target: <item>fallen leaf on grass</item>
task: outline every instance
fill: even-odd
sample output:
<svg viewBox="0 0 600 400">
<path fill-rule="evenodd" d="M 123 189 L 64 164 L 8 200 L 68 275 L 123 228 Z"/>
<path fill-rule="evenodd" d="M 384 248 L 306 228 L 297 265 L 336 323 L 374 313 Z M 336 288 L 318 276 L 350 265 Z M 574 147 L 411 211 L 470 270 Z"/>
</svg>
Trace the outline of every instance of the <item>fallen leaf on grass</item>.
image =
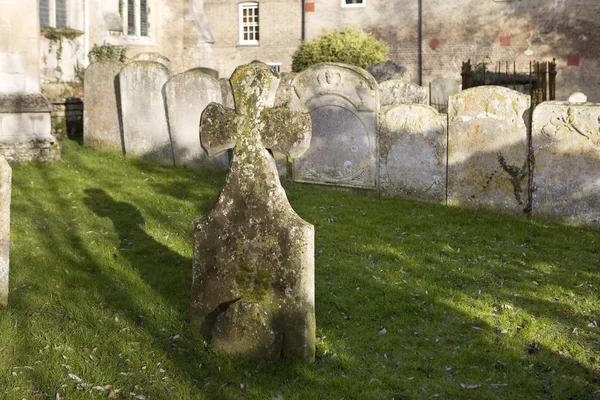
<svg viewBox="0 0 600 400">
<path fill-rule="evenodd" d="M 476 384 L 472 384 L 466 385 L 468 384 L 461 383 L 460 386 L 464 389 L 475 389 L 480 387 L 482 385 Z"/>
</svg>

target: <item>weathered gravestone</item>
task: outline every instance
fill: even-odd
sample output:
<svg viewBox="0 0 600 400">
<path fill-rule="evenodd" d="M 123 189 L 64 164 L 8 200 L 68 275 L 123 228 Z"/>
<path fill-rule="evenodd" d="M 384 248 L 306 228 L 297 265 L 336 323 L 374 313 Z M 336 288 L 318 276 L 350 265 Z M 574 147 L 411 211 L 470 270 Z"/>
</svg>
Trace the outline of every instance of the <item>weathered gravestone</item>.
<svg viewBox="0 0 600 400">
<path fill-rule="evenodd" d="M 136 61 L 125 66 L 119 74 L 120 97 L 122 114 L 124 150 L 126 155 L 140 156 L 156 162 L 168 164 L 173 164 L 173 152 L 168 127 L 162 89 L 169 76 L 169 70 L 160 63 L 145 61 Z"/>
<path fill-rule="evenodd" d="M 353 66 L 334 63 L 322 63 L 311 67 L 296 76 L 292 81 L 297 100 L 308 107 L 312 118 L 312 140 L 310 148 L 302 157 L 294 160 L 294 181 L 373 189 L 377 189 L 377 159 L 376 155 L 377 143 L 377 118 L 379 103 L 379 94 L 376 81 L 366 71 Z"/>
<path fill-rule="evenodd" d="M 130 62 L 141 61 L 157 62 L 163 65 L 168 69 L 172 68 L 171 67 L 171 63 L 170 59 L 157 52 L 144 52 L 136 55 L 130 59 Z"/>
<path fill-rule="evenodd" d="M 460 92 L 460 86 L 454 79 L 446 78 L 437 78 L 432 81 L 429 86 L 430 90 L 430 105 L 435 108 L 442 113 L 447 113 L 448 107 L 448 103 L 449 97 L 456 94 Z"/>
<path fill-rule="evenodd" d="M 121 94 L 118 89 L 118 74 L 123 67 L 122 63 L 111 61 L 100 61 L 92 64 L 86 68 L 84 80 L 84 96 L 85 100 L 84 117 L 84 143 L 90 147 L 108 150 L 123 151 L 123 146 L 119 119 L 118 100 L 117 96 Z"/>
<path fill-rule="evenodd" d="M 530 116 L 530 97 L 506 88 L 494 86 L 482 86 L 469 89 L 450 97 L 448 111 L 448 204 L 477 208 L 487 208 L 519 215 L 531 206 L 528 201 L 528 183 L 529 171 L 527 134 Z"/>
<path fill-rule="evenodd" d="M 535 162 L 533 177 L 534 186 L 533 197 L 533 215 L 559 219 L 578 224 L 600 227 L 600 104 L 586 103 L 555 102 L 543 102 L 535 108 L 533 115 L 532 140 Z"/>
<path fill-rule="evenodd" d="M 165 98 L 167 105 L 169 126 L 171 135 L 175 164 L 192 166 L 206 164 L 226 169 L 228 162 L 227 153 L 216 159 L 210 160 L 206 152 L 201 148 L 198 136 L 198 128 L 202 112 L 210 102 L 222 103 L 221 88 L 219 81 L 207 75 L 200 70 L 193 69 L 171 77 L 164 87 Z"/>
<path fill-rule="evenodd" d="M 11 168 L 5 158 L 0 155 L 0 305 L 8 306 L 9 282 L 9 259 L 10 237 L 10 213 L 11 191 Z"/>
<path fill-rule="evenodd" d="M 231 79 L 236 107 L 235 111 L 214 103 L 209 104 L 202 115 L 200 128 L 202 145 L 211 157 L 234 147 L 234 154 L 227 180 L 214 209 L 195 225 L 194 264 L 191 314 L 192 328 L 216 347 L 228 353 L 263 358 L 287 357 L 313 361 L 315 353 L 314 276 L 314 227 L 303 220 L 292 209 L 280 184 L 275 166 L 267 148 L 296 157 L 308 148 L 310 141 L 310 117 L 308 112 L 294 111 L 289 103 L 272 109 L 279 78 L 266 64 L 250 64 L 236 68 Z"/>
<path fill-rule="evenodd" d="M 380 147 L 380 180 L 381 194 L 385 196 L 405 196 L 428 201 L 441 202 L 445 200 L 446 142 L 446 117 L 429 106 L 414 104 L 406 104 L 397 106 L 381 114 L 379 143 Z"/>
<path fill-rule="evenodd" d="M 428 101 L 426 88 L 420 86 L 410 82 L 399 79 L 394 79 L 381 82 L 378 85 L 380 93 L 380 102 L 381 112 L 400 104 L 420 104 L 427 105 Z"/>
</svg>

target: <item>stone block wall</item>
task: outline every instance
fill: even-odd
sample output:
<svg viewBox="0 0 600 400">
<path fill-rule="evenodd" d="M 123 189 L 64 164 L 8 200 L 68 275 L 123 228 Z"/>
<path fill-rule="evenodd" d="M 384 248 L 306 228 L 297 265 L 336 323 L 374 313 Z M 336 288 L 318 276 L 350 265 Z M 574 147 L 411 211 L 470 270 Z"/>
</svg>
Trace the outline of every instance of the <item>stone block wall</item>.
<svg viewBox="0 0 600 400">
<path fill-rule="evenodd" d="M 79 139 L 83 137 L 83 126 L 84 104 L 81 98 L 59 98 L 55 99 L 50 99 L 52 106 L 51 118 L 52 130 L 52 134 L 57 138 L 66 136 L 71 139 Z"/>
</svg>

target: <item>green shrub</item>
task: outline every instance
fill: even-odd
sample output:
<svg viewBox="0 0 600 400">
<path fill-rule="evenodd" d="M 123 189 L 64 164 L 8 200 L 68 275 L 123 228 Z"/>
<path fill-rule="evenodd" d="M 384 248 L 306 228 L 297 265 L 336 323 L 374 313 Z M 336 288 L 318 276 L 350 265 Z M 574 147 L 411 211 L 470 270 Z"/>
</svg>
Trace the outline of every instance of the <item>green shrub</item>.
<svg viewBox="0 0 600 400">
<path fill-rule="evenodd" d="M 99 61 L 114 61 L 125 62 L 127 58 L 126 54 L 127 48 L 123 46 L 112 45 L 105 42 L 101 45 L 94 44 L 93 48 L 89 51 L 88 56 L 90 63 L 93 63 Z"/>
<path fill-rule="evenodd" d="M 292 69 L 295 73 L 301 71 L 315 64 L 323 62 L 337 62 L 351 64 L 363 68 L 368 65 L 385 61 L 389 59 L 388 55 L 389 47 L 385 42 L 379 40 L 369 33 L 363 31 L 357 27 L 347 27 L 345 30 L 339 31 L 324 32 L 321 36 L 311 41 L 302 43 L 298 49 L 293 55 Z"/>
</svg>

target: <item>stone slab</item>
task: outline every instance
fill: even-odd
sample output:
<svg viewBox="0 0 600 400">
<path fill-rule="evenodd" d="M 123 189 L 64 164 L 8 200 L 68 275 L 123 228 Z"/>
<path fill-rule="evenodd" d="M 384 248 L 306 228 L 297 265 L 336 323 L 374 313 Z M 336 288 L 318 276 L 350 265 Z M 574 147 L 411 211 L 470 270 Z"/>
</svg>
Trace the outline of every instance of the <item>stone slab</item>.
<svg viewBox="0 0 600 400">
<path fill-rule="evenodd" d="M 165 66 L 159 63 L 148 61 L 136 61 L 126 65 L 119 73 L 120 97 L 122 114 L 123 140 L 126 156 L 139 156 L 152 161 L 172 165 L 174 161 L 173 150 L 170 138 L 163 95 L 163 87 L 169 77 L 169 71 Z"/>
<path fill-rule="evenodd" d="M 138 54 L 134 56 L 129 60 L 130 62 L 143 61 L 147 61 L 160 63 L 168 69 L 172 68 L 171 67 L 171 63 L 170 59 L 163 55 L 159 53 L 155 52 L 144 52 Z"/>
<path fill-rule="evenodd" d="M 506 88 L 494 86 L 482 86 L 469 89 L 450 97 L 448 112 L 448 204 L 476 208 L 485 208 L 520 215 L 525 211 L 530 209 L 528 189 L 529 170 L 527 133 L 530 122 L 530 97 Z"/>
<path fill-rule="evenodd" d="M 533 177 L 534 188 L 533 197 L 533 216 L 562 220 L 574 224 L 600 227 L 600 104 L 587 103 L 575 104 L 567 102 L 552 102 L 543 102 L 535 108 L 533 115 L 532 140 L 535 162 Z"/>
<path fill-rule="evenodd" d="M 407 68 L 398 64 L 391 60 L 387 60 L 387 61 L 375 64 L 371 64 L 365 68 L 375 79 L 378 82 L 382 82 L 387 80 L 398 79 L 408 81 L 412 80 L 411 79 L 410 73 Z"/>
<path fill-rule="evenodd" d="M 445 201 L 446 181 L 446 116 L 440 114 L 433 108 L 425 105 L 415 104 L 403 104 L 395 107 L 381 114 L 379 143 L 380 151 L 380 188 L 382 196 L 400 196 L 438 203 Z"/>
<path fill-rule="evenodd" d="M 309 108 L 312 119 L 312 136 L 311 147 L 303 156 L 294 160 L 293 172 L 295 181 L 377 190 L 377 115 L 379 108 L 379 94 L 377 83 L 369 73 L 357 67 L 335 63 L 322 63 L 311 67 L 294 77 L 292 84 L 296 95 L 296 101 Z"/>
<path fill-rule="evenodd" d="M 8 306 L 9 284 L 9 261 L 10 239 L 10 214 L 11 192 L 11 180 L 12 170 L 6 159 L 0 155 L 0 306 Z"/>
<path fill-rule="evenodd" d="M 394 79 L 381 82 L 378 85 L 380 93 L 380 98 L 381 110 L 383 111 L 400 104 L 419 104 L 428 105 L 428 100 L 427 89 L 416 84 L 399 79 Z"/>
<path fill-rule="evenodd" d="M 124 152 L 123 139 L 120 125 L 118 96 L 120 96 L 118 75 L 124 64 L 112 61 L 101 61 L 92 64 L 86 68 L 84 82 L 84 96 L 86 104 L 84 111 L 84 131 L 83 138 L 85 144 L 94 148 Z"/>
<path fill-rule="evenodd" d="M 430 105 L 437 109 L 440 112 L 447 113 L 449 97 L 460 92 L 460 85 L 455 79 L 446 78 L 440 77 L 442 78 L 437 78 L 432 81 L 429 86 L 430 90 Z"/>
<path fill-rule="evenodd" d="M 188 166 L 209 165 L 224 169 L 228 167 L 228 159 L 226 154 L 220 157 L 211 159 L 201 146 L 198 132 L 201 114 L 209 103 L 213 102 L 222 104 L 221 86 L 218 80 L 211 77 L 198 69 L 193 69 L 171 77 L 164 87 L 164 91 L 167 107 L 169 126 L 173 148 L 175 164 Z"/>
</svg>

